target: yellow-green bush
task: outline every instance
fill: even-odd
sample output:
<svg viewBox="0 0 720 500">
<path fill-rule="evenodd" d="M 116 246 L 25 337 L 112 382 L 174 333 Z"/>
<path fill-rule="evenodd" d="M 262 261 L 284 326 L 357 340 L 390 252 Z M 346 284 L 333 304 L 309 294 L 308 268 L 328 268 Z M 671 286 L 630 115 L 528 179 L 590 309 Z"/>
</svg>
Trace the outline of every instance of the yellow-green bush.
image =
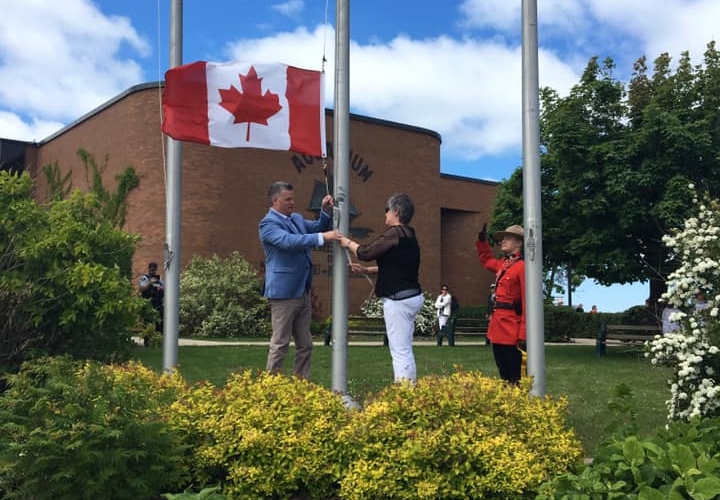
<svg viewBox="0 0 720 500">
<path fill-rule="evenodd" d="M 222 389 L 205 382 L 189 388 L 180 375 L 159 375 L 137 363 L 109 366 L 93 362 L 75 362 L 62 358 L 48 358 L 26 364 L 0 396 L 0 496 L 7 498 L 61 499 L 96 498 L 112 490 L 114 498 L 153 498 L 164 492 L 219 484 L 227 499 L 397 499 L 533 498 L 539 484 L 564 471 L 580 456 L 580 445 L 562 421 L 566 402 L 528 396 L 529 382 L 515 388 L 473 372 L 418 379 L 416 386 L 392 385 L 371 399 L 363 411 L 347 410 L 340 395 L 299 378 L 248 372 L 233 374 Z"/>
<path fill-rule="evenodd" d="M 564 423 L 565 401 L 529 396 L 529 381 L 518 387 L 509 386 L 497 379 L 486 378 L 477 372 L 459 372 L 447 377 L 428 377 L 419 379 L 416 385 L 393 385 L 380 392 L 363 412 L 358 412 L 339 437 L 347 467 L 340 480 L 340 496 L 343 500 L 406 499 L 529 498 L 542 482 L 556 473 L 564 471 L 581 456 L 581 445 Z"/>
<path fill-rule="evenodd" d="M 328 498 L 335 494 L 341 473 L 340 450 L 336 443 L 337 431 L 346 425 L 349 415 L 340 396 L 324 388 L 300 379 L 262 373 L 255 376 L 247 372 L 232 375 L 223 390 L 218 391 L 207 385 L 199 386 L 190 391 L 173 409 L 173 421 L 194 439 L 196 467 L 195 478 L 197 485 L 220 481 L 224 482 L 223 491 L 230 499 L 253 499 L 284 498 L 294 495 L 305 495 L 309 498 Z"/>
<path fill-rule="evenodd" d="M 182 438 L 165 421 L 169 406 L 186 387 L 180 376 L 161 376 L 137 363 L 122 365 L 105 365 L 92 361 L 72 361 L 66 357 L 42 358 L 24 363 L 19 373 L 8 376 L 9 388 L 0 395 L 0 498 L 46 500 L 113 498 L 118 500 L 156 497 L 159 491 L 181 488 L 187 483 L 190 457 Z"/>
</svg>

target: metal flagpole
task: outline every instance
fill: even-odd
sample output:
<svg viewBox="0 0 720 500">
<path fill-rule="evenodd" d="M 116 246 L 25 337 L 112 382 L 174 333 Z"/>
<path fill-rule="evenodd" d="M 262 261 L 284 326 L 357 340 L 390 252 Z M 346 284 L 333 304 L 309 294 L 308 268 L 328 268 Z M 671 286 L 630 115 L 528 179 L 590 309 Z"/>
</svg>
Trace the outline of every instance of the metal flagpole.
<svg viewBox="0 0 720 500">
<path fill-rule="evenodd" d="M 336 206 L 335 217 L 340 219 L 334 224 L 343 234 L 348 235 L 349 227 L 349 74 L 349 0 L 336 0 L 336 11 L 335 75 L 333 129 L 334 183 L 334 195 Z M 333 245 L 332 339 L 332 390 L 344 395 L 347 404 L 349 400 L 347 393 L 347 356 L 348 340 L 347 336 L 348 318 L 348 264 L 346 254 L 336 241 Z"/>
<path fill-rule="evenodd" d="M 528 375 L 534 377 L 532 393 L 537 396 L 544 396 L 545 389 L 544 331 L 542 289 L 542 239 L 539 108 L 538 52 L 537 29 L 537 0 L 522 0 L 522 76 L 523 181 L 525 242 L 526 306 L 527 345 L 528 351 Z"/>
<path fill-rule="evenodd" d="M 178 364 L 179 296 L 181 227 L 182 157 L 182 142 L 167 137 L 166 233 L 166 239 L 164 261 L 165 283 L 164 310 L 163 353 L 163 370 L 172 371 Z M 182 64 L 183 23 L 183 11 L 182 0 L 172 0 L 170 15 L 170 67 L 178 66 Z"/>
</svg>

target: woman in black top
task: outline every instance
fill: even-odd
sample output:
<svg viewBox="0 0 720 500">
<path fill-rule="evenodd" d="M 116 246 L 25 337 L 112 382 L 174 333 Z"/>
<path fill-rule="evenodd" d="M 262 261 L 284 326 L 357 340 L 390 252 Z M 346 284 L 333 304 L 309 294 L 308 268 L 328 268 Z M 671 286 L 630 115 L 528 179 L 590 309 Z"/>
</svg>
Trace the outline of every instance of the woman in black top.
<svg viewBox="0 0 720 500">
<path fill-rule="evenodd" d="M 420 258 L 420 251 L 414 229 L 408 225 L 414 214 L 414 204 L 407 194 L 394 194 L 389 198 L 385 211 L 385 223 L 388 227 L 383 233 L 370 243 L 361 245 L 345 237 L 341 238 L 341 245 L 362 261 L 376 261 L 377 266 L 366 266 L 355 263 L 351 264 L 352 272 L 377 275 L 375 294 L 383 301 L 383 312 L 393 365 L 395 381 L 408 380 L 413 384 L 416 379 L 416 368 L 412 344 L 416 316 L 422 307 L 424 299 L 418 277 Z"/>
</svg>

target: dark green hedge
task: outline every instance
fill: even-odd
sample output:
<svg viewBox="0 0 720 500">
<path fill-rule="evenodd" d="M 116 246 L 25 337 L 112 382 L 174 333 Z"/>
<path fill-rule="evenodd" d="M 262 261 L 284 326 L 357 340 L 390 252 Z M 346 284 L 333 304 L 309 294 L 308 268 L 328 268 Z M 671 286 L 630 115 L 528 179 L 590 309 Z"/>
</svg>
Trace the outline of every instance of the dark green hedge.
<svg viewBox="0 0 720 500">
<path fill-rule="evenodd" d="M 651 309 L 644 306 L 636 306 L 620 313 L 603 313 L 591 314 L 587 312 L 576 312 L 571 306 L 563 306 L 545 305 L 544 310 L 544 326 L 545 340 L 551 342 L 565 341 L 571 338 L 595 338 L 602 324 L 653 325 L 659 325 L 659 320 Z M 458 318 L 486 318 L 487 306 L 462 305 L 458 312 Z M 323 335 L 328 326 L 329 322 L 318 322 L 314 321 L 310 327 L 314 335 Z"/>
<path fill-rule="evenodd" d="M 620 313 L 602 313 L 593 314 L 576 312 L 572 307 L 547 305 L 544 309 L 545 318 L 544 322 L 545 336 L 546 341 L 557 341 L 569 338 L 595 338 L 602 324 L 645 325 L 659 325 L 659 320 L 651 309 L 644 306 L 636 306 Z"/>
</svg>

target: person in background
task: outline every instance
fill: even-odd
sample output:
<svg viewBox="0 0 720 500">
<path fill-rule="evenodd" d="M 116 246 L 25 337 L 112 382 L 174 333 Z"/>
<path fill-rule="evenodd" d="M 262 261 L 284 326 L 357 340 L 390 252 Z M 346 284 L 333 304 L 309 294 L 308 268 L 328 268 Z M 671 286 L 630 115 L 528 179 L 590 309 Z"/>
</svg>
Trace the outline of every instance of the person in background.
<svg viewBox="0 0 720 500">
<path fill-rule="evenodd" d="M 313 344 L 310 330 L 311 312 L 311 300 L 310 295 L 313 272 L 311 249 L 323 246 L 326 242 L 339 240 L 340 232 L 331 230 L 333 199 L 328 193 L 322 200 L 319 220 L 307 220 L 295 211 L 294 187 L 286 182 L 275 182 L 270 187 L 268 193 L 270 208 L 259 224 L 259 236 L 265 255 L 265 276 L 263 295 L 268 298 L 271 310 L 272 333 L 266 366 L 266 370 L 271 373 L 281 373 L 291 336 L 295 343 L 295 353 L 294 374 L 300 378 L 309 379 Z"/>
<path fill-rule="evenodd" d="M 597 305 L 592 305 L 590 313 L 593 314 L 597 314 L 598 312 L 598 310 Z"/>
<path fill-rule="evenodd" d="M 695 299 L 694 310 L 697 311 L 701 311 L 708 308 L 709 305 L 706 300 L 705 295 L 703 291 L 698 291 L 695 295 Z"/>
<path fill-rule="evenodd" d="M 705 319 L 703 311 L 709 307 L 709 305 L 706 300 L 704 292 L 701 290 L 695 294 L 695 298 L 694 311 L 699 323 L 701 326 L 705 325 Z"/>
<path fill-rule="evenodd" d="M 576 308 L 575 311 L 583 314 L 584 310 L 583 304 L 579 304 Z"/>
<path fill-rule="evenodd" d="M 164 326 L 164 283 L 161 277 L 158 273 L 158 265 L 155 261 L 148 264 L 148 272 L 140 277 L 138 285 L 142 297 L 149 300 L 151 305 L 158 313 L 158 317 L 155 322 L 155 330 L 162 334 Z M 149 338 L 145 337 L 144 342 L 145 346 L 149 346 Z"/>
<path fill-rule="evenodd" d="M 441 293 L 437 298 L 435 302 L 435 308 L 437 312 L 438 324 L 440 331 L 445 326 L 452 312 L 451 309 L 452 296 L 448 291 L 447 285 L 442 285 L 441 289 Z"/>
<path fill-rule="evenodd" d="M 495 299 L 487 336 L 493 347 L 494 358 L 501 378 L 512 384 L 517 384 L 521 377 L 522 357 L 525 350 L 526 335 L 525 276 L 523 255 L 522 255 L 524 231 L 520 225 L 513 225 L 493 236 L 496 241 L 501 241 L 502 258 L 495 257 L 487 241 L 487 224 L 484 224 L 476 242 L 476 249 L 483 267 L 495 273 Z"/>
<path fill-rule="evenodd" d="M 416 365 L 412 345 L 416 316 L 421 310 L 424 300 L 422 289 L 419 280 L 420 249 L 414 229 L 409 226 L 415 211 L 413 202 L 407 194 L 394 194 L 388 199 L 385 209 L 385 231 L 370 243 L 362 245 L 345 237 L 341 237 L 341 245 L 362 261 L 376 261 L 376 266 L 367 266 L 357 263 L 351 263 L 351 272 L 377 275 L 375 287 L 375 295 L 382 300 L 384 317 L 392 361 L 395 382 L 408 381 L 415 384 L 416 378 Z"/>
<path fill-rule="evenodd" d="M 680 325 L 677 319 L 671 319 L 674 314 L 682 312 L 678 308 L 668 305 L 663 308 L 661 317 L 662 327 L 662 333 L 664 334 L 673 332 L 679 329 Z"/>
</svg>

